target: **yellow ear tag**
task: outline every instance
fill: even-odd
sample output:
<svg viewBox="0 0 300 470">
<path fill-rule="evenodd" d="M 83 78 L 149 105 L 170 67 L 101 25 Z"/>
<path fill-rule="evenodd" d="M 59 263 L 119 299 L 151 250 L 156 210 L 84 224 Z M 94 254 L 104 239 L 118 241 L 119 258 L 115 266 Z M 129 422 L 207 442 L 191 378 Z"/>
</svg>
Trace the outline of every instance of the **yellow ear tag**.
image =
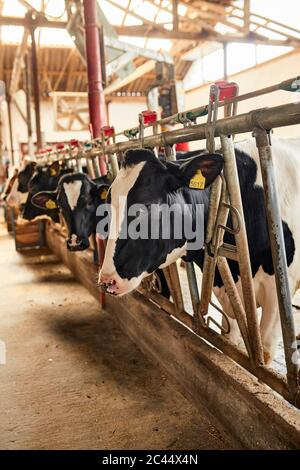
<svg viewBox="0 0 300 470">
<path fill-rule="evenodd" d="M 53 200 L 49 199 L 45 204 L 45 207 L 48 209 L 53 209 L 57 208 L 57 204 Z"/>
<path fill-rule="evenodd" d="M 52 176 L 56 176 L 56 174 L 57 174 L 55 169 L 54 168 L 50 168 L 50 175 Z"/>
<path fill-rule="evenodd" d="M 102 200 L 106 200 L 108 192 L 107 189 L 103 189 L 100 194 L 101 201 Z"/>
<path fill-rule="evenodd" d="M 205 185 L 206 179 L 203 175 L 201 171 L 202 170 L 197 170 L 196 174 L 191 178 L 189 184 L 189 188 L 196 189 L 205 189 Z"/>
</svg>

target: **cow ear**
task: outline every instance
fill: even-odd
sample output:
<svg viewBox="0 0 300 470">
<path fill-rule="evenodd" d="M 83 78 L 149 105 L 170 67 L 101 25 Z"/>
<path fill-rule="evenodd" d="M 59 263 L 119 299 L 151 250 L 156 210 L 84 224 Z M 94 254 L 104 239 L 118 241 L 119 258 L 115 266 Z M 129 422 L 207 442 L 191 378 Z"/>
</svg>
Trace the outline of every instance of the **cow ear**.
<svg viewBox="0 0 300 470">
<path fill-rule="evenodd" d="M 92 182 L 93 186 L 92 187 L 92 192 L 98 200 L 99 196 L 100 198 L 102 203 L 106 202 L 107 194 L 108 194 L 108 190 L 110 186 L 107 176 L 95 178 Z"/>
<path fill-rule="evenodd" d="M 60 172 L 60 166 L 58 161 L 56 161 L 52 163 L 49 168 L 50 172 L 50 176 L 58 176 L 58 175 Z"/>
<path fill-rule="evenodd" d="M 39 208 L 47 210 L 52 210 L 58 208 L 56 199 L 57 197 L 57 192 L 45 191 L 43 192 L 39 192 L 32 196 L 31 201 L 33 205 Z"/>
<path fill-rule="evenodd" d="M 180 186 L 187 186 L 192 189 L 197 189 L 202 190 L 208 187 L 222 171 L 223 167 L 223 157 L 219 154 L 216 153 L 212 154 L 203 154 L 186 159 L 181 160 L 173 164 L 172 172 Z"/>
</svg>

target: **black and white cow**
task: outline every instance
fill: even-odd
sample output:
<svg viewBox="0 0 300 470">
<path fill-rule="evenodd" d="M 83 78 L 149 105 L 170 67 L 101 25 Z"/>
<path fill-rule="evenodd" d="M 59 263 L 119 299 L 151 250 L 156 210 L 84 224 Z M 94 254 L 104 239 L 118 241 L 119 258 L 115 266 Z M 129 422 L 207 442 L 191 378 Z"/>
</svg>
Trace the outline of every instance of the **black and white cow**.
<svg viewBox="0 0 300 470">
<path fill-rule="evenodd" d="M 106 199 L 107 191 L 109 187 L 109 182 L 106 176 L 100 177 L 92 181 L 87 175 L 80 173 L 74 173 L 62 176 L 55 191 L 45 191 L 39 192 L 33 196 L 32 201 L 35 206 L 41 209 L 46 210 L 52 207 L 60 209 L 67 225 L 68 231 L 67 247 L 71 251 L 80 251 L 89 248 L 89 236 L 96 233 L 96 227 L 99 220 L 95 214 L 99 205 L 104 203 Z"/>
<path fill-rule="evenodd" d="M 62 176 L 66 174 L 73 173 L 73 169 L 66 169 L 60 165 L 57 160 L 50 165 L 39 165 L 35 166 L 32 176 L 28 179 L 28 174 L 22 179 L 22 189 L 25 188 L 25 180 L 28 180 L 27 187 L 28 195 L 22 215 L 23 219 L 31 220 L 38 216 L 48 214 L 55 222 L 59 221 L 58 209 L 54 206 L 53 208 L 49 206 L 47 210 L 39 208 L 32 203 L 32 197 L 37 193 L 41 191 L 54 191 L 57 187 L 59 181 Z"/>
<path fill-rule="evenodd" d="M 34 195 L 32 199 L 33 204 L 39 208 L 45 210 L 49 207 L 57 206 L 60 210 L 66 222 L 68 230 L 67 247 L 69 251 L 81 251 L 89 248 L 89 237 L 96 234 L 96 227 L 103 216 L 96 214 L 98 208 L 106 202 L 106 198 L 110 183 L 107 177 L 105 176 L 92 180 L 86 175 L 82 173 L 75 173 L 70 175 L 66 175 L 61 178 L 58 184 L 56 191 L 43 191 Z M 170 293 L 164 274 L 159 269 L 158 274 L 160 281 L 162 295 L 169 299 Z"/>
<path fill-rule="evenodd" d="M 148 149 L 129 150 L 125 157 L 124 164 L 110 188 L 109 197 L 112 207 L 112 215 L 104 262 L 99 273 L 99 284 L 113 295 L 121 296 L 137 288 L 142 279 L 158 268 L 167 266 L 181 257 L 187 261 L 195 261 L 202 269 L 204 250 L 188 250 L 188 241 L 183 234 L 180 239 L 162 239 L 119 237 L 124 228 L 124 221 L 130 219 L 128 212 L 133 204 L 142 204 L 148 207 L 144 217 L 150 219 L 152 207 L 163 204 L 172 205 L 176 202 L 177 206 L 204 204 L 204 231 L 206 226 L 210 193 L 210 185 L 223 170 L 223 157 L 218 154 L 200 154 L 189 159 L 178 162 L 162 162 Z M 273 266 L 266 217 L 258 153 L 253 139 L 236 144 L 236 157 L 246 225 L 257 306 L 263 307 L 260 325 L 266 364 L 272 360 L 277 342 L 280 325 Z M 300 147 L 298 142 L 279 140 L 274 139 L 273 146 L 274 163 L 279 193 L 279 199 L 284 233 L 290 284 L 292 295 L 300 286 L 299 250 L 300 246 L 300 220 L 298 216 L 300 203 Z M 229 301 L 220 277 L 217 271 L 214 283 L 214 291 L 224 310 L 229 311 Z M 203 189 L 190 189 L 189 184 L 194 175 L 200 170 L 204 182 Z M 237 262 L 229 261 L 230 268 L 240 293 L 241 289 Z M 225 232 L 224 242 L 234 243 L 233 236 Z M 161 219 L 157 218 L 156 223 L 160 225 Z M 194 217 L 192 209 L 189 217 Z M 238 329 L 233 329 L 234 336 Z"/>
<path fill-rule="evenodd" d="M 28 191 L 28 186 L 29 182 L 33 175 L 35 171 L 37 164 L 36 162 L 28 162 L 29 163 L 25 164 L 25 167 L 20 170 L 18 174 L 18 185 L 17 190 L 22 193 L 27 193 Z"/>
</svg>

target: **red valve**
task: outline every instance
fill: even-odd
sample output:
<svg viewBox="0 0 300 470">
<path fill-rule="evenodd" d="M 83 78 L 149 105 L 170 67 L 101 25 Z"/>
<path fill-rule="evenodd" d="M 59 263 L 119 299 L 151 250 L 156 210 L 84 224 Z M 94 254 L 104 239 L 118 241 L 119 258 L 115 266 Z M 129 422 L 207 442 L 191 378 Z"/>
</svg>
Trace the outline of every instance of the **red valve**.
<svg viewBox="0 0 300 470">
<path fill-rule="evenodd" d="M 182 152 L 180 151 L 185 152 L 189 151 L 189 142 L 180 142 L 175 145 L 175 147 L 176 151 L 180 152 Z"/>
<path fill-rule="evenodd" d="M 52 152 L 52 148 L 51 147 L 47 147 L 49 148 L 46 148 L 45 152 L 48 153 L 48 152 Z"/>
<path fill-rule="evenodd" d="M 73 147 L 78 147 L 79 145 L 79 141 L 76 139 L 71 139 L 70 141 L 70 145 Z"/>
<path fill-rule="evenodd" d="M 142 111 L 140 115 L 143 120 L 143 122 L 145 125 L 151 123 L 156 122 L 157 118 L 157 113 L 154 111 L 148 110 L 144 110 L 146 111 Z"/>
<path fill-rule="evenodd" d="M 61 150 L 64 149 L 65 145 L 66 144 L 60 143 L 56 145 L 57 150 Z"/>
<path fill-rule="evenodd" d="M 113 126 L 103 126 L 102 129 L 104 133 L 104 136 L 107 138 L 113 137 L 115 133 L 115 130 Z"/>
<path fill-rule="evenodd" d="M 238 84 L 234 82 L 221 81 L 217 81 L 213 84 L 219 88 L 219 101 L 222 101 L 231 99 L 237 96 L 238 88 Z M 214 102 L 215 100 L 215 95 L 211 93 L 210 97 L 210 101 Z"/>
</svg>

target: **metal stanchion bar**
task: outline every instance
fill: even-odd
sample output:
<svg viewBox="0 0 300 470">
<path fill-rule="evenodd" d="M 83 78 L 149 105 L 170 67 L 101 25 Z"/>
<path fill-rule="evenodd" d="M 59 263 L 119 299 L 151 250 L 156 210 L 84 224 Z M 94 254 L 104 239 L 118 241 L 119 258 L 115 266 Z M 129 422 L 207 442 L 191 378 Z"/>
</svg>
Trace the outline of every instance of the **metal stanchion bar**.
<svg viewBox="0 0 300 470">
<path fill-rule="evenodd" d="M 184 312 L 184 303 L 183 298 L 180 281 L 176 262 L 172 264 L 163 269 L 164 274 L 175 306 L 175 311 L 179 319 L 181 313 Z"/>
<path fill-rule="evenodd" d="M 294 77 L 273 85 L 238 96 L 231 99 L 227 99 L 219 102 L 219 107 L 226 106 L 230 104 L 235 104 L 239 102 L 281 90 L 290 91 L 295 91 L 300 89 L 300 76 L 298 77 Z M 188 117 L 191 119 L 206 115 L 208 106 L 204 104 L 203 106 L 192 109 L 184 113 Z M 175 123 L 180 123 L 180 117 L 183 113 L 179 113 L 157 121 L 157 125 L 163 125 Z M 123 135 L 125 131 L 128 133 L 135 130 L 135 127 L 116 134 L 116 136 Z M 152 126 L 151 122 L 149 125 L 145 126 L 146 128 Z"/>
<path fill-rule="evenodd" d="M 250 132 L 256 127 L 271 128 L 281 127 L 300 123 L 300 103 L 291 103 L 274 107 L 257 109 L 249 112 L 216 121 L 215 130 L 215 136 L 236 134 Z M 172 145 L 181 142 L 185 142 L 206 139 L 206 123 L 169 131 L 154 135 L 144 136 L 144 146 L 150 147 Z M 141 144 L 140 139 L 126 141 L 117 143 L 106 146 L 106 154 L 124 152 L 129 149 L 140 148 Z M 91 150 L 92 155 L 101 153 L 101 148 Z"/>
<path fill-rule="evenodd" d="M 296 337 L 292 307 L 291 296 L 289 286 L 284 238 L 280 213 L 275 176 L 272 158 L 272 154 L 269 136 L 266 130 L 260 128 L 255 130 L 256 142 L 259 154 L 264 191 L 266 210 L 272 254 L 276 283 L 277 293 L 282 330 L 287 371 L 287 380 L 291 395 L 291 399 L 296 399 L 300 393 L 299 383 L 300 379 L 298 375 L 299 371 L 299 366 L 293 359 L 297 351 Z"/>
<path fill-rule="evenodd" d="M 300 103 L 291 103 L 269 108 L 262 108 L 250 111 L 250 112 L 217 120 L 215 128 L 215 137 L 219 137 L 221 134 L 228 135 L 252 132 L 254 128 L 259 127 L 268 129 L 298 124 L 300 123 Z M 144 136 L 144 145 L 149 147 L 173 145 L 179 142 L 187 142 L 206 139 L 206 124 L 204 123 L 148 136 Z M 122 153 L 130 149 L 140 148 L 141 144 L 140 139 L 136 139 L 112 144 L 105 146 L 105 154 Z M 89 150 L 89 155 L 84 154 L 84 158 L 92 158 L 97 155 L 103 153 L 101 147 Z"/>
<path fill-rule="evenodd" d="M 235 207 L 239 212 L 241 216 L 240 227 L 239 231 L 235 235 L 235 239 L 237 250 L 244 305 L 247 317 L 247 321 L 253 356 L 256 365 L 260 365 L 264 363 L 263 353 L 261 340 L 257 316 L 257 310 L 254 289 L 252 280 L 252 276 L 247 236 L 243 213 L 243 209 L 237 170 L 234 147 L 232 137 L 225 135 L 221 135 L 221 143 L 224 160 L 224 175 L 226 180 L 227 188 L 230 199 L 231 205 Z"/>
<path fill-rule="evenodd" d="M 223 195 L 224 189 L 224 184 L 222 192 L 222 181 L 220 177 L 213 183 L 211 190 L 209 208 L 208 223 L 206 231 L 206 236 L 205 243 L 206 247 L 204 255 L 203 275 L 201 287 L 201 294 L 199 308 L 194 318 L 195 322 L 195 329 L 198 330 L 199 323 L 203 323 L 203 318 L 208 312 L 209 305 L 211 298 L 215 272 L 216 257 L 213 256 L 213 254 L 208 252 L 208 248 L 213 241 L 215 230 L 218 223 L 217 220 L 220 213 L 219 209 L 220 207 L 220 201 Z M 227 219 L 227 211 L 226 215 L 225 224 Z"/>
<path fill-rule="evenodd" d="M 251 362 L 253 359 L 251 346 L 248 333 L 247 324 L 247 318 L 244 307 L 241 300 L 238 292 L 227 261 L 225 257 L 218 257 L 217 264 L 226 292 L 233 308 L 235 318 L 237 322 L 246 348 Z"/>
</svg>

